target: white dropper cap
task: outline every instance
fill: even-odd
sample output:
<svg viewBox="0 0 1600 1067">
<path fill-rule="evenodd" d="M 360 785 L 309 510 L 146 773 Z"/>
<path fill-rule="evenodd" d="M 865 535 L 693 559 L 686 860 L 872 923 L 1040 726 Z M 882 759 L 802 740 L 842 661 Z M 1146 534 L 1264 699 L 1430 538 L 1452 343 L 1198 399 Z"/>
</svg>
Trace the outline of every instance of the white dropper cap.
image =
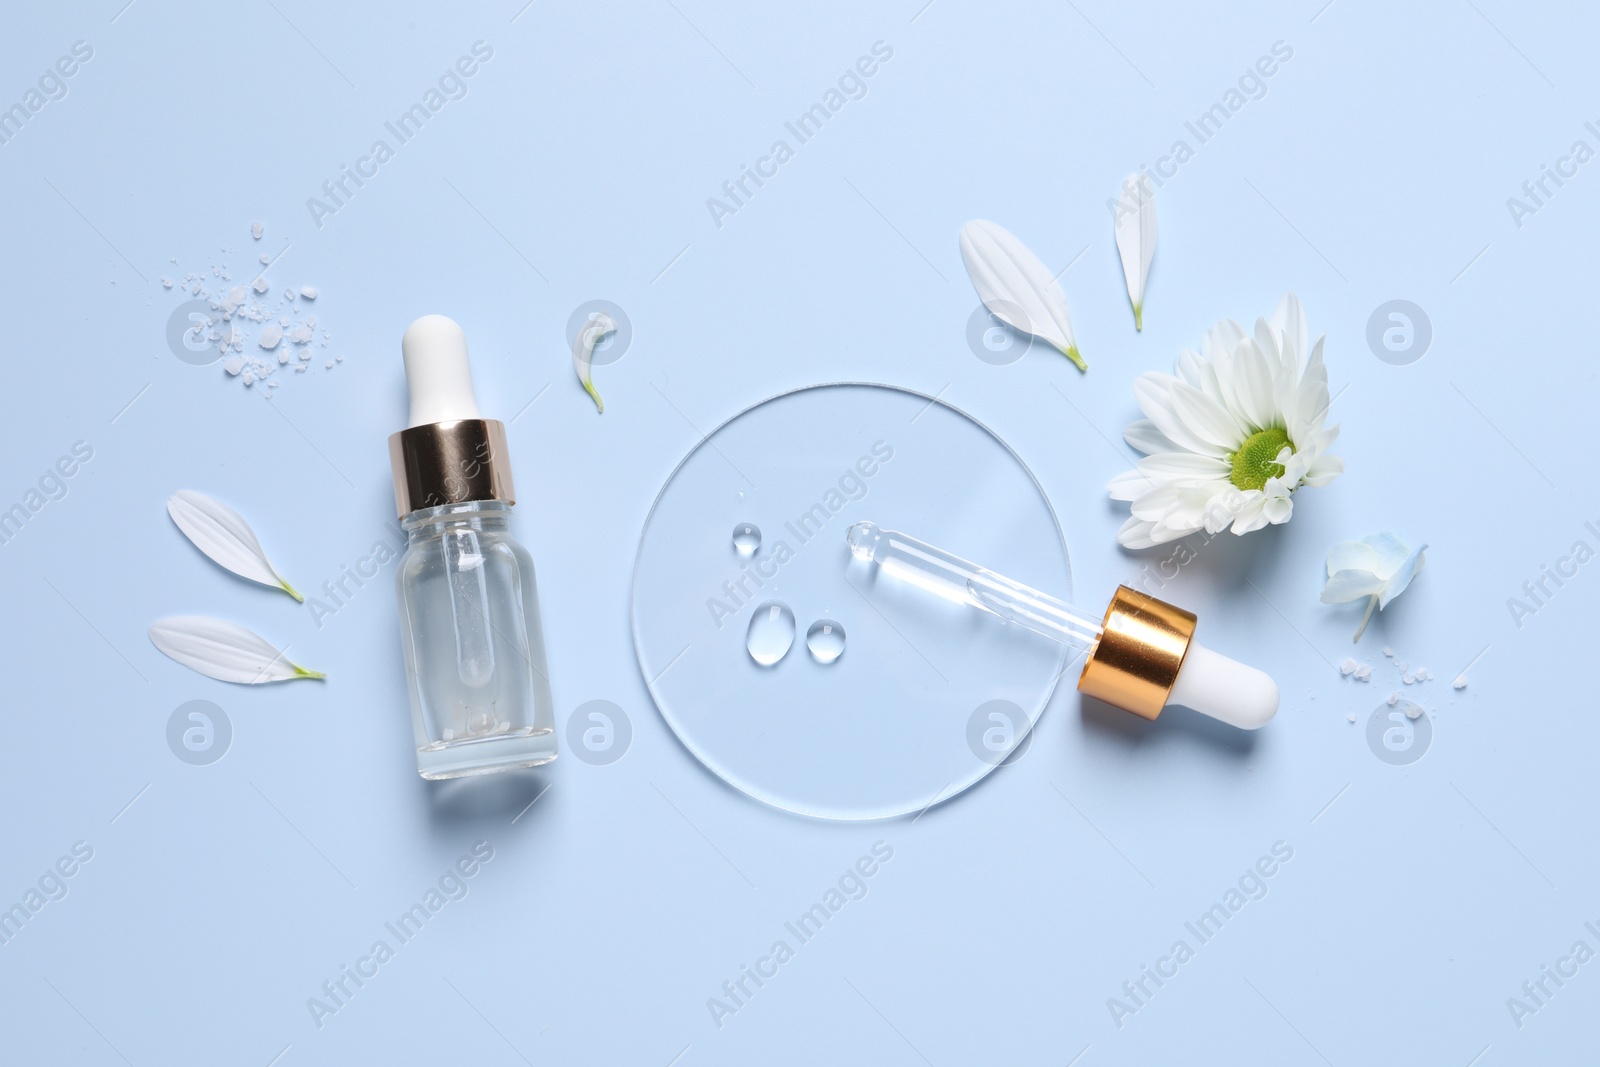
<svg viewBox="0 0 1600 1067">
<path fill-rule="evenodd" d="M 467 347 L 463 331 L 455 321 L 445 316 L 434 314 L 416 319 L 406 330 L 402 339 L 402 351 L 410 397 L 410 427 L 438 423 L 481 418 L 474 393 Z"/>
<path fill-rule="evenodd" d="M 1241 729 L 1256 729 L 1271 720 L 1278 709 L 1280 698 L 1278 687 L 1270 676 L 1259 670 L 1220 654 L 1191 639 L 1178 675 L 1166 703 L 1181 705 Z"/>
</svg>

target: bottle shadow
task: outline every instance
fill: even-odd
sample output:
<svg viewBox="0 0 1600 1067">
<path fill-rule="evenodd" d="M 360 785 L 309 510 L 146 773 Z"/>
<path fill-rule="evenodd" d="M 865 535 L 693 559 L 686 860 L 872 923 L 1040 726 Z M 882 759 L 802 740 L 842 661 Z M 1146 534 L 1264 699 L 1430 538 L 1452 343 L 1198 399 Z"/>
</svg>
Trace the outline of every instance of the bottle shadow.
<svg viewBox="0 0 1600 1067">
<path fill-rule="evenodd" d="M 1080 693 L 1080 721 L 1087 730 L 1118 743 L 1131 750 L 1156 745 L 1199 744 L 1233 758 L 1243 760 L 1252 755 L 1258 742 L 1259 731 L 1239 729 L 1177 704 L 1164 708 L 1157 720 L 1148 720 L 1115 707 L 1096 698 Z"/>
<path fill-rule="evenodd" d="M 552 804 L 552 797 L 545 795 L 555 782 L 550 766 L 451 779 L 425 783 L 429 821 L 435 829 L 448 829 L 453 832 L 481 823 L 502 831 L 508 825 L 542 821 Z"/>
</svg>

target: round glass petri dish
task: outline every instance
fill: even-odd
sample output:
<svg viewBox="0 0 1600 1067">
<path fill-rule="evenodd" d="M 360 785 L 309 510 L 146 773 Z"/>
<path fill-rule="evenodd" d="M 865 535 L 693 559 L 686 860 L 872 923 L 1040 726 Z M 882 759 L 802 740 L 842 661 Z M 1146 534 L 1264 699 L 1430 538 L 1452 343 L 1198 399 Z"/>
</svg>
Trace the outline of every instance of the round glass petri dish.
<svg viewBox="0 0 1600 1067">
<path fill-rule="evenodd" d="M 965 605 L 948 602 L 853 559 L 846 544 L 846 528 L 859 520 L 901 530 L 1070 602 L 1071 570 L 1059 523 L 1038 481 L 1009 447 L 980 423 L 937 398 L 884 384 L 842 383 L 803 388 L 768 399 L 725 422 L 690 452 L 669 477 L 645 521 L 632 580 L 632 626 L 639 667 L 662 716 L 685 747 L 718 777 L 760 801 L 802 815 L 839 820 L 877 819 L 921 811 L 972 786 L 1024 745 L 1069 661 L 1066 648 Z"/>
</svg>

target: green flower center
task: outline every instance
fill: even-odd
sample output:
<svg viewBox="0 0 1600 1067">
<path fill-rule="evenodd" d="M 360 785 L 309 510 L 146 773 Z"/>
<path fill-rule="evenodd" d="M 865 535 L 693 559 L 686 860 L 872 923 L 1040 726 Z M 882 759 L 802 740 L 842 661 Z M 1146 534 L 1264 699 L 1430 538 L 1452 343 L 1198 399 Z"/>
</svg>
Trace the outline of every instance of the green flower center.
<svg viewBox="0 0 1600 1067">
<path fill-rule="evenodd" d="M 1270 478 L 1281 477 L 1285 471 L 1284 465 L 1274 461 L 1285 446 L 1294 451 L 1285 429 L 1280 427 L 1270 427 L 1253 434 L 1245 440 L 1238 450 L 1227 457 L 1231 465 L 1231 483 L 1241 490 L 1261 490 Z"/>
</svg>

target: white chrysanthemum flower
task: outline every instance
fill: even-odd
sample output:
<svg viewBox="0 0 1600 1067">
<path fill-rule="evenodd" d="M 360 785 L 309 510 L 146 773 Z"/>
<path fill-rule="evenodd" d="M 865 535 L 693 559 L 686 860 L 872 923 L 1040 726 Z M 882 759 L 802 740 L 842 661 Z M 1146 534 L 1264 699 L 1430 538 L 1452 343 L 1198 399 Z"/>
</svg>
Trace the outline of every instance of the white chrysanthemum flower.
<svg viewBox="0 0 1600 1067">
<path fill-rule="evenodd" d="M 1112 499 L 1131 502 L 1131 515 L 1118 532 L 1119 543 L 1130 548 L 1147 548 L 1203 530 L 1212 535 L 1230 527 L 1238 535 L 1290 519 L 1296 488 L 1325 485 L 1343 471 L 1343 460 L 1326 452 L 1338 436 L 1338 426 L 1324 427 L 1330 400 L 1322 354 L 1323 336 L 1310 345 L 1304 312 L 1295 294 L 1287 293 L 1269 319 L 1258 319 L 1253 336 L 1232 320 L 1221 320 L 1206 336 L 1202 355 L 1186 349 L 1176 361 L 1175 375 L 1147 372 L 1134 381 L 1135 394 L 1146 419 L 1132 423 L 1123 434 L 1129 445 L 1146 454 L 1134 470 L 1116 477 L 1107 485 Z"/>
</svg>

